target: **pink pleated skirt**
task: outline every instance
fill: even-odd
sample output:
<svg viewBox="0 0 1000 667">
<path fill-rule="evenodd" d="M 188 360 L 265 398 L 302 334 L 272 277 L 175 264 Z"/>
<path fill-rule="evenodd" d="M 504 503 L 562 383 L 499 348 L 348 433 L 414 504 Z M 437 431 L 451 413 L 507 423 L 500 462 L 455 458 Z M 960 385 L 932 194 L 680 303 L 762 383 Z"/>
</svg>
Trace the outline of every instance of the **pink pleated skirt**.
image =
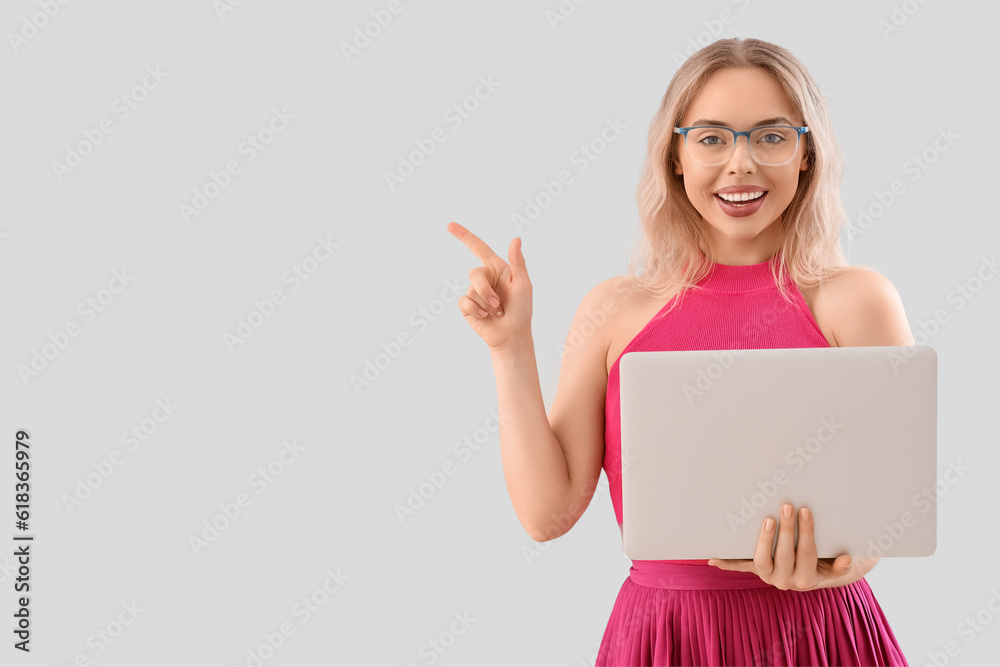
<svg viewBox="0 0 1000 667">
<path fill-rule="evenodd" d="M 846 586 L 806 591 L 781 590 L 762 581 L 755 573 L 722 570 L 712 566 L 635 560 L 616 600 L 598 652 L 595 666 L 844 666 L 909 666 L 892 631 L 865 578 Z"/>
</svg>

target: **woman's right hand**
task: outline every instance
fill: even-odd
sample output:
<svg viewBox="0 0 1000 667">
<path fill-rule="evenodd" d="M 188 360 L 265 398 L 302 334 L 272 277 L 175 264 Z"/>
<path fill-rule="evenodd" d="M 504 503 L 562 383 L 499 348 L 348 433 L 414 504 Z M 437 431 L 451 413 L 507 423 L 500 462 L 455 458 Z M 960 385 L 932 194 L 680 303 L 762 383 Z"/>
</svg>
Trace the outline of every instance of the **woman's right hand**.
<svg viewBox="0 0 1000 667">
<path fill-rule="evenodd" d="M 469 273 L 470 286 L 465 295 L 459 298 L 458 305 L 468 323 L 492 350 L 499 350 L 519 339 L 530 337 L 530 323 L 532 312 L 532 290 L 521 249 L 520 236 L 512 240 L 508 250 L 509 264 L 494 253 L 488 245 L 457 222 L 450 222 L 447 227 L 448 231 L 465 244 L 482 262 L 484 266 L 473 268 Z"/>
</svg>

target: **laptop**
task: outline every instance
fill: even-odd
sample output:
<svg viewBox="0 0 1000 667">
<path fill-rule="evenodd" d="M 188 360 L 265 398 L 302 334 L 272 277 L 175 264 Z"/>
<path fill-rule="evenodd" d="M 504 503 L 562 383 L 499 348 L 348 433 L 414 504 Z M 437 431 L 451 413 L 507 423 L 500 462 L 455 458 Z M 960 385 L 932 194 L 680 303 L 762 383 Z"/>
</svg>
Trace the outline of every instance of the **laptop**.
<svg viewBox="0 0 1000 667">
<path fill-rule="evenodd" d="M 628 352 L 619 359 L 622 451 L 623 552 L 632 560 L 719 559 L 753 558 L 765 517 L 779 518 L 783 502 L 811 508 L 818 558 L 833 558 L 845 553 L 857 557 L 930 556 L 936 549 L 937 469 L 937 354 L 930 346 L 847 347 Z"/>
</svg>

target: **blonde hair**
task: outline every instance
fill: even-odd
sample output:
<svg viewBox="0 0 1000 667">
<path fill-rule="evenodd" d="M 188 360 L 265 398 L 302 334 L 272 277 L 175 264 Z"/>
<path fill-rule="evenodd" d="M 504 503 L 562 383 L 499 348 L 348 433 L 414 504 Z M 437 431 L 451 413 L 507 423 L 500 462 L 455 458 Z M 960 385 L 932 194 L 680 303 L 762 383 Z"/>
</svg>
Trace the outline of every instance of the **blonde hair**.
<svg viewBox="0 0 1000 667">
<path fill-rule="evenodd" d="M 785 287 L 786 274 L 803 290 L 848 270 L 839 242 L 840 229 L 849 222 L 838 191 L 843 173 L 843 157 L 833 132 L 828 104 L 803 64 L 788 50 L 763 40 L 734 38 L 715 41 L 689 57 L 673 76 L 649 129 L 648 150 L 636 192 L 642 234 L 629 259 L 629 276 L 637 287 L 657 295 L 678 294 L 672 307 L 678 305 L 685 289 L 690 288 L 706 276 L 715 257 L 700 216 L 686 195 L 682 177 L 672 170 L 684 137 L 674 133 L 690 102 L 711 75 L 724 68 L 760 68 L 774 75 L 810 129 L 802 135 L 809 167 L 800 173 L 795 195 L 782 216 L 771 272 L 783 298 L 792 300 Z"/>
</svg>

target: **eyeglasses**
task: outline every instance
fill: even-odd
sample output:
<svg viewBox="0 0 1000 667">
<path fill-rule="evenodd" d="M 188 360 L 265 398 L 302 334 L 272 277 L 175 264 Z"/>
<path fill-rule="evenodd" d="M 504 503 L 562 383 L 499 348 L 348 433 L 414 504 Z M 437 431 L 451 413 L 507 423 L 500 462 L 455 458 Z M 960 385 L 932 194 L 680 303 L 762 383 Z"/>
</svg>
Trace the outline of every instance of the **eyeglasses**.
<svg viewBox="0 0 1000 667">
<path fill-rule="evenodd" d="M 728 162 L 735 153 L 736 142 L 740 136 L 746 136 L 751 157 L 759 164 L 766 166 L 782 166 L 791 161 L 796 152 L 800 135 L 809 131 L 807 126 L 798 127 L 785 125 L 769 125 L 755 128 L 749 131 L 739 132 L 724 126 L 708 126 L 674 127 L 674 133 L 683 134 L 687 153 L 692 160 L 702 166 L 717 166 Z"/>
</svg>

